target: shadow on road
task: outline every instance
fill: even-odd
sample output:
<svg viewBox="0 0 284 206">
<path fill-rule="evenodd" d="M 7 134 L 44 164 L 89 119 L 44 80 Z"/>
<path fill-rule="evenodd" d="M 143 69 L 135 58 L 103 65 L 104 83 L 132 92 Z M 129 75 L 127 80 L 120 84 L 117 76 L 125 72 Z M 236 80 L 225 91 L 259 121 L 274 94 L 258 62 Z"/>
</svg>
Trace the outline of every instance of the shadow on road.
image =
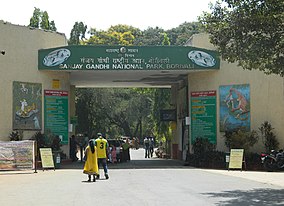
<svg viewBox="0 0 284 206">
<path fill-rule="evenodd" d="M 239 206 L 239 205 L 246 206 L 257 206 L 278 205 L 284 205 L 284 189 L 255 189 L 253 190 L 240 190 L 226 191 L 219 193 L 203 193 L 203 195 L 209 196 L 214 198 L 214 197 L 219 199 L 221 198 L 224 199 L 216 204 L 218 205 Z"/>
<path fill-rule="evenodd" d="M 187 166 L 184 166 L 184 162 L 178 160 L 168 159 L 150 158 L 152 159 L 147 159 L 131 160 L 127 162 L 117 163 L 113 164 L 109 162 L 108 167 L 110 169 L 159 169 L 166 168 L 168 169 L 173 168 L 177 169 L 178 168 L 191 168 Z M 84 164 L 85 163 L 78 161 L 80 162 L 74 162 L 67 164 L 61 165 L 61 167 L 59 168 L 66 169 L 82 169 Z"/>
</svg>

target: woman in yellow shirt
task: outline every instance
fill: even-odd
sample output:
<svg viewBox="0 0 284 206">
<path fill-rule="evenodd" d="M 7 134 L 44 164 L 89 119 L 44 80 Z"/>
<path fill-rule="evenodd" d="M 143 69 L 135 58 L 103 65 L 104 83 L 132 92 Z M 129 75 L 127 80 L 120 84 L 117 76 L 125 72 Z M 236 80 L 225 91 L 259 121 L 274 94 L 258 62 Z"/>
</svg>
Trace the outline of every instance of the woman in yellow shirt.
<svg viewBox="0 0 284 206">
<path fill-rule="evenodd" d="M 93 182 L 97 181 L 96 180 L 96 174 L 97 176 L 99 171 L 98 168 L 97 151 L 96 145 L 95 147 L 94 142 L 94 140 L 90 139 L 88 145 L 85 150 L 85 163 L 83 172 L 84 174 L 88 174 L 88 180 L 90 183 L 91 179 L 92 174 L 93 176 Z"/>
</svg>

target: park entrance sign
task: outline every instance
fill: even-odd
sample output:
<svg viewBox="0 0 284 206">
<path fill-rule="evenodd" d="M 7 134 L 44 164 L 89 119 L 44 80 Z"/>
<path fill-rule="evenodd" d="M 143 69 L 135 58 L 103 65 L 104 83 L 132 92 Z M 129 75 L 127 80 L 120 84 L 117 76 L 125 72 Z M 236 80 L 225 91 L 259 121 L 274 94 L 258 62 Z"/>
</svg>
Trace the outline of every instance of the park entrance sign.
<svg viewBox="0 0 284 206">
<path fill-rule="evenodd" d="M 85 46 L 82 45 L 78 46 L 70 46 L 39 50 L 38 61 L 38 69 L 41 70 L 118 70 L 215 70 L 220 68 L 220 61 L 218 53 L 214 51 L 198 48 L 186 46 L 108 46 Z"/>
</svg>

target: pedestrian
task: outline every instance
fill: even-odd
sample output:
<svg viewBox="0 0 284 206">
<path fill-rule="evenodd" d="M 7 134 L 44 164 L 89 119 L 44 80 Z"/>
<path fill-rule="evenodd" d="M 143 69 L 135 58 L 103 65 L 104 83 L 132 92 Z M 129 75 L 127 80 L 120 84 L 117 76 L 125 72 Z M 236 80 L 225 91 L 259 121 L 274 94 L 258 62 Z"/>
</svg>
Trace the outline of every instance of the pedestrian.
<svg viewBox="0 0 284 206">
<path fill-rule="evenodd" d="M 130 146 L 129 139 L 127 138 L 125 143 L 122 144 L 123 152 L 124 155 L 123 156 L 125 161 L 130 161 Z"/>
<path fill-rule="evenodd" d="M 155 138 L 151 137 L 149 139 L 149 150 L 151 158 L 153 157 L 154 147 L 154 139 Z"/>
<path fill-rule="evenodd" d="M 98 164 L 97 153 L 97 149 L 94 143 L 94 140 L 92 139 L 90 140 L 89 141 L 88 145 L 86 148 L 84 152 L 84 159 L 85 161 L 83 173 L 88 175 L 88 182 L 92 181 L 91 180 L 91 176 L 93 175 L 93 182 L 97 181 L 96 180 L 96 175 L 100 174 L 99 173 Z"/>
<path fill-rule="evenodd" d="M 145 158 L 148 158 L 146 157 L 150 158 L 149 149 L 149 137 L 145 137 L 144 140 L 144 144 L 145 154 Z"/>
<path fill-rule="evenodd" d="M 113 144 L 112 146 L 111 149 L 112 147 L 111 152 L 111 159 L 112 161 L 110 162 L 115 163 L 117 163 L 116 150 L 116 148 Z"/>
<path fill-rule="evenodd" d="M 84 151 L 86 147 L 87 147 L 89 142 L 89 138 L 87 133 L 85 133 L 84 136 Z"/>
<path fill-rule="evenodd" d="M 70 139 L 70 158 L 72 161 L 73 162 L 77 161 L 78 160 L 77 153 L 77 146 L 78 144 L 76 140 L 75 135 L 72 135 Z"/>
<path fill-rule="evenodd" d="M 98 138 L 95 140 L 95 144 L 97 148 L 98 160 L 98 168 L 102 165 L 104 170 L 104 174 L 106 179 L 109 179 L 107 163 L 108 151 L 108 143 L 106 139 L 104 138 L 103 137 L 101 133 L 99 133 L 97 134 Z M 97 176 L 98 180 L 100 178 L 100 174 L 98 172 Z"/>
</svg>

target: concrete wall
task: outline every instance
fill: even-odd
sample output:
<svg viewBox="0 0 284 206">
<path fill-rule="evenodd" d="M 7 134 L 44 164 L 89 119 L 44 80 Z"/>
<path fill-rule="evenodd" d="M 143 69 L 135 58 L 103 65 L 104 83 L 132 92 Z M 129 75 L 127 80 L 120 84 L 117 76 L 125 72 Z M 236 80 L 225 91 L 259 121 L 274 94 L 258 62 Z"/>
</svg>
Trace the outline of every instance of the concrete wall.
<svg viewBox="0 0 284 206">
<path fill-rule="evenodd" d="M 69 74 L 66 72 L 42 72 L 38 70 L 38 50 L 41 49 L 68 45 L 65 35 L 60 33 L 44 31 L 39 29 L 32 29 L 28 27 L 10 24 L 0 20 L 0 50 L 5 50 L 5 55 L 0 55 L 0 70 L 1 74 L 0 79 L 0 124 L 0 141 L 4 141 L 9 140 L 9 134 L 12 130 L 12 122 L 13 88 L 12 90 L 13 81 L 18 81 L 34 83 L 41 83 L 43 89 L 52 89 L 52 80 L 57 78 L 60 82 L 60 86 L 59 90 L 65 90 L 69 91 L 70 87 L 69 78 Z M 24 131 L 24 139 L 29 139 L 36 131 Z"/>
<path fill-rule="evenodd" d="M 217 90 L 217 150 L 226 150 L 224 143 L 223 133 L 219 132 L 219 86 L 221 85 L 250 84 L 250 101 L 251 123 L 251 129 L 257 130 L 264 121 L 269 121 L 275 129 L 274 131 L 280 143 L 280 148 L 284 148 L 284 119 L 283 121 L 284 113 L 284 78 L 276 75 L 266 75 L 262 72 L 255 70 L 254 71 L 244 70 L 236 65 L 221 60 L 220 70 L 208 72 L 196 72 L 188 74 L 189 92 L 194 91 Z M 189 41 L 189 45 L 201 48 L 214 49 L 213 45 L 209 43 L 208 35 L 204 34 L 200 34 L 195 36 Z M 260 137 L 258 144 L 252 149 L 255 151 L 264 151 L 264 146 Z"/>
</svg>

